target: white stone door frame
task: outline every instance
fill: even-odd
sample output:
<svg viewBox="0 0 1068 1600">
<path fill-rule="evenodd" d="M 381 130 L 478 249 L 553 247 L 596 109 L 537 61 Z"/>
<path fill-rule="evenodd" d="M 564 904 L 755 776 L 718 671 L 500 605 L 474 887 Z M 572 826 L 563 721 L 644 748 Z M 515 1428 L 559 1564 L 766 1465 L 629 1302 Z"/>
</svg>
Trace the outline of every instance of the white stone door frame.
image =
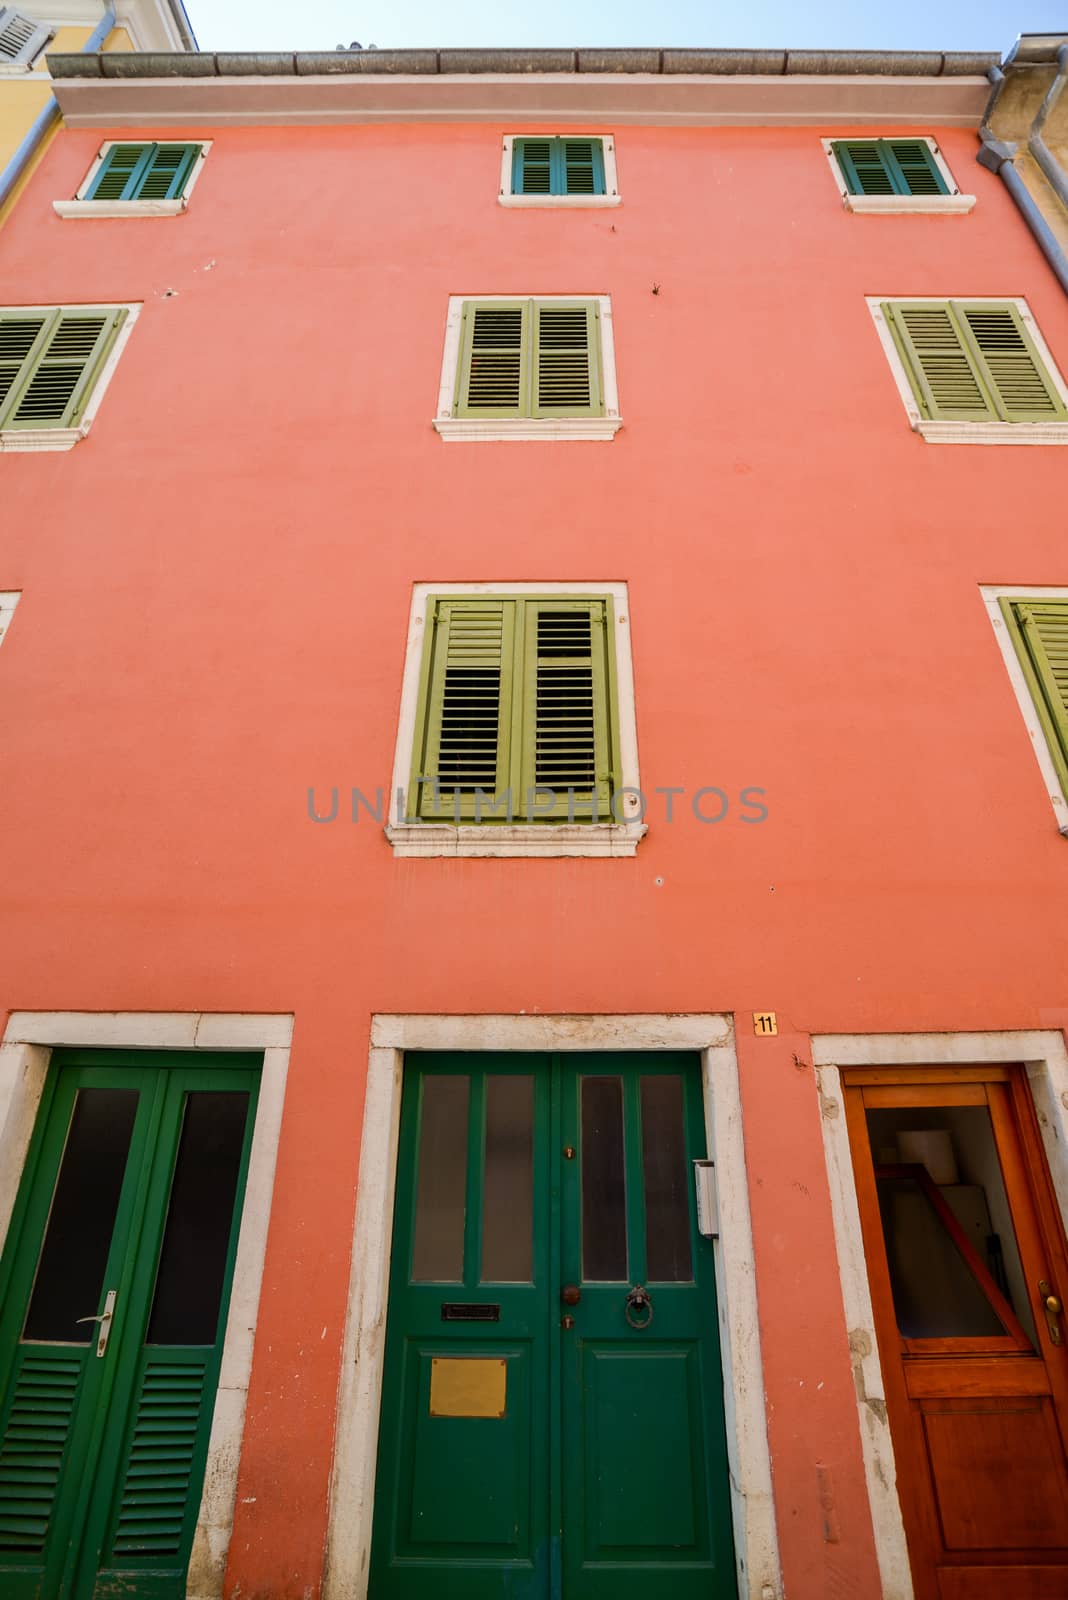
<svg viewBox="0 0 1068 1600">
<path fill-rule="evenodd" d="M 782 1590 L 773 1500 L 737 1062 L 730 1016 L 708 1015 L 495 1016 L 375 1015 L 372 1024 L 348 1306 L 343 1352 L 324 1600 L 367 1600 L 404 1056 L 407 1051 L 500 1052 L 695 1051 L 701 1056 L 708 1149 L 716 1163 L 721 1231 L 714 1243 L 733 1521 L 741 1600 L 779 1600 Z"/>
<path fill-rule="evenodd" d="M 865 1471 L 884 1600 L 913 1600 L 914 1592 L 896 1481 L 896 1467 L 886 1410 L 885 1386 L 878 1350 L 848 1132 L 845 1122 L 841 1069 L 850 1067 L 969 1066 L 1024 1064 L 1062 1217 L 1068 1220 L 1068 1051 L 1062 1031 L 1051 1030 L 980 1033 L 813 1035 L 812 1046 L 820 1096 L 823 1137 L 845 1314 L 855 1381 Z"/>
<path fill-rule="evenodd" d="M 60 1047 L 217 1052 L 262 1051 L 263 1065 L 204 1482 L 187 1581 L 187 1600 L 217 1600 L 221 1596 L 233 1521 L 240 1454 L 293 1025 L 289 1014 L 12 1012 L 0 1046 L 0 1249 L 6 1238 L 53 1049 Z"/>
</svg>

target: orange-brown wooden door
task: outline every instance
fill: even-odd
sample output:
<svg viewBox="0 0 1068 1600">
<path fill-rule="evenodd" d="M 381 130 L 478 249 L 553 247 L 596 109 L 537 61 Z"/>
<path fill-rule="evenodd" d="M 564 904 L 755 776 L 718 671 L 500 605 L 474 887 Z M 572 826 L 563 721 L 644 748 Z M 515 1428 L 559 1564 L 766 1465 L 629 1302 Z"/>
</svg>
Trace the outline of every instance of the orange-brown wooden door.
<svg viewBox="0 0 1068 1600">
<path fill-rule="evenodd" d="M 916 1600 L 1068 1600 L 1068 1318 L 1061 1311 L 1068 1285 L 1064 1234 L 1022 1068 L 929 1069 L 858 1069 L 845 1073 L 846 1103 L 863 1234 Z"/>
</svg>

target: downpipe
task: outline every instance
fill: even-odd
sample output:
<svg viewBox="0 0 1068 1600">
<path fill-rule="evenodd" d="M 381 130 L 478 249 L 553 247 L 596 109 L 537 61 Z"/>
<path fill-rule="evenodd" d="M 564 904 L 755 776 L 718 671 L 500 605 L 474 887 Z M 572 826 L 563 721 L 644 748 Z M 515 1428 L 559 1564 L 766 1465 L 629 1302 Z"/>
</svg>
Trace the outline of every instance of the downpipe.
<svg viewBox="0 0 1068 1600">
<path fill-rule="evenodd" d="M 60 114 L 55 94 L 51 94 L 0 176 L 0 206 L 1 210 Z M 83 53 L 93 53 L 101 49 L 115 25 L 115 9 L 109 4 L 96 28 L 83 47 Z"/>
<path fill-rule="evenodd" d="M 999 67 L 992 67 L 988 75 L 993 88 L 979 131 L 981 145 L 976 158 L 980 165 L 998 175 L 1008 190 L 1064 291 L 1068 295 L 1068 257 L 1015 168 L 1017 145 L 996 139 L 990 127 L 990 119 L 1005 81 L 1005 75 Z"/>
</svg>

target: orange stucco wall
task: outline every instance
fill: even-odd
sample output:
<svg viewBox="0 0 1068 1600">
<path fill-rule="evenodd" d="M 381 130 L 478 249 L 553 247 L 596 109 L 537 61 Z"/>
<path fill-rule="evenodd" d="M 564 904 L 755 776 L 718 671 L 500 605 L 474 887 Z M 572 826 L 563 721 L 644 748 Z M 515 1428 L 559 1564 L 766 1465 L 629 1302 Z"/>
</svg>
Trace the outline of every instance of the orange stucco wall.
<svg viewBox="0 0 1068 1600">
<path fill-rule="evenodd" d="M 370 1015 L 374 1012 L 736 1012 L 779 1534 L 790 1600 L 878 1593 L 808 1034 L 1055 1026 L 1066 1019 L 1065 851 L 977 588 L 981 582 L 1068 583 L 1064 520 L 1067 454 L 1054 448 L 933 447 L 911 432 L 864 302 L 865 294 L 1026 296 L 1061 367 L 1068 370 L 1068 305 L 997 179 L 975 166 L 973 133 L 934 129 L 961 185 L 980 197 L 970 217 L 854 217 L 842 210 L 818 137 L 823 130 L 616 130 L 622 206 L 609 212 L 512 211 L 496 205 L 502 128 L 487 125 L 193 130 L 216 140 L 187 215 L 178 220 L 61 222 L 50 201 L 73 195 L 106 131 L 61 133 L 4 230 L 0 302 L 143 301 L 141 315 L 89 436 L 68 455 L 1 457 L 0 588 L 24 591 L 0 657 L 4 917 L 0 921 L 0 1009 L 295 1011 L 296 1024 L 228 1580 L 242 1598 L 308 1596 L 320 1580 Z M 397 861 L 374 823 L 345 821 L 347 788 L 389 786 L 412 582 L 626 579 L 630 592 L 642 784 L 686 786 L 671 825 L 657 797 L 635 860 Z M 624 428 L 611 444 L 445 444 L 432 430 L 449 294 L 610 293 Z M 699 825 L 688 798 L 701 786 L 765 789 L 768 820 Z M 343 789 L 339 821 L 315 826 L 305 813 L 307 787 Z M 831 1469 L 841 1537 L 826 1540 L 815 1467 Z M 755 1040 L 748 1013 L 777 1010 L 779 1038 Z"/>
</svg>

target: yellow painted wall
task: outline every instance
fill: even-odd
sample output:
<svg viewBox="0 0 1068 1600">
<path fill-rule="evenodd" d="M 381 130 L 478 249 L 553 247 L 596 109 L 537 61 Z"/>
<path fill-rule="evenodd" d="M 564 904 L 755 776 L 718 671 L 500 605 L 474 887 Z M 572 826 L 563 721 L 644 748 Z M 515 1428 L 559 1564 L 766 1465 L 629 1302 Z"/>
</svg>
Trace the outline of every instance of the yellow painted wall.
<svg viewBox="0 0 1068 1600">
<path fill-rule="evenodd" d="M 6 167 L 51 93 L 51 85 L 47 69 L 47 53 L 78 52 L 84 47 L 93 30 L 90 26 L 59 27 L 30 73 L 0 76 L 0 172 Z M 4 220 L 46 149 L 59 125 L 58 118 L 51 131 L 42 142 L 7 204 L 0 209 L 0 224 Z M 105 51 L 131 51 L 132 45 L 125 28 L 112 29 L 104 46 Z"/>
</svg>

